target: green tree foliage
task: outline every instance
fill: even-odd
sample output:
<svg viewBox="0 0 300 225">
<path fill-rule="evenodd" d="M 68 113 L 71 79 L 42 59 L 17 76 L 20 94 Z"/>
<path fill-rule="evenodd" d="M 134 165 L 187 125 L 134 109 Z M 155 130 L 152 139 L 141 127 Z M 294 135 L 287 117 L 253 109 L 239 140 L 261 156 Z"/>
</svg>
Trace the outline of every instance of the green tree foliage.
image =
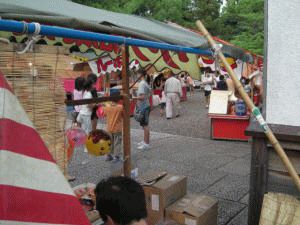
<svg viewBox="0 0 300 225">
<path fill-rule="evenodd" d="M 193 28 L 196 29 L 195 25 L 195 21 L 197 20 L 201 20 L 205 25 L 207 30 L 213 35 L 217 35 L 219 34 L 220 20 L 219 21 L 220 15 L 220 8 L 222 4 L 222 0 L 193 0 L 192 2 L 192 6 L 190 9 L 192 13 L 193 17 Z"/>
<path fill-rule="evenodd" d="M 240 47 L 250 51 L 256 54 L 263 55 L 264 39 L 264 0 L 228 0 L 227 5 L 224 9 L 220 19 L 222 25 L 220 29 L 219 37 L 232 43 Z"/>
<path fill-rule="evenodd" d="M 121 13 L 132 14 L 149 18 L 154 19 L 160 21 L 171 21 L 179 24 L 185 26 L 191 26 L 194 21 L 190 15 L 189 4 L 190 0 L 137 0 L 76 0 L 72 0 L 74 2 L 94 7 Z"/>
<path fill-rule="evenodd" d="M 141 16 L 161 21 L 170 21 L 189 28 L 196 30 L 195 21 L 200 20 L 204 23 L 209 32 L 213 35 L 259 55 L 263 55 L 264 25 L 264 0 L 228 0 L 226 5 L 222 10 L 220 10 L 223 0 L 138 0 L 71 0 L 74 2 L 111 11 Z"/>
</svg>

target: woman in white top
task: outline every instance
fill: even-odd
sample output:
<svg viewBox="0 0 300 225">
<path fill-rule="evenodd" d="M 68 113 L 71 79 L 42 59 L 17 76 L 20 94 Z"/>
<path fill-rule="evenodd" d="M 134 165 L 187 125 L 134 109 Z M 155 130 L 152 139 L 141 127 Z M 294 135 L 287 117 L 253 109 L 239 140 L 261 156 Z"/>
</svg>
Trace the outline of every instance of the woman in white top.
<svg viewBox="0 0 300 225">
<path fill-rule="evenodd" d="M 82 100 L 83 98 L 83 87 L 85 80 L 83 77 L 77 77 L 75 80 L 75 89 L 73 91 L 73 99 L 76 100 Z M 75 115 L 74 122 L 76 122 L 76 120 L 82 107 L 82 105 L 78 105 L 74 107 L 75 109 Z M 79 122 L 78 124 L 80 126 L 81 126 Z"/>
<path fill-rule="evenodd" d="M 91 132 L 92 128 L 91 117 L 93 107 L 97 104 L 87 104 L 82 106 L 79 113 L 79 114 L 77 118 L 77 123 L 78 121 L 81 125 L 82 123 L 82 127 L 85 131 L 87 135 L 88 134 Z M 90 79 L 86 79 L 83 86 L 84 87 L 83 98 L 84 99 L 89 99 L 93 98 L 92 95 L 91 91 L 93 83 L 94 82 Z"/>
</svg>

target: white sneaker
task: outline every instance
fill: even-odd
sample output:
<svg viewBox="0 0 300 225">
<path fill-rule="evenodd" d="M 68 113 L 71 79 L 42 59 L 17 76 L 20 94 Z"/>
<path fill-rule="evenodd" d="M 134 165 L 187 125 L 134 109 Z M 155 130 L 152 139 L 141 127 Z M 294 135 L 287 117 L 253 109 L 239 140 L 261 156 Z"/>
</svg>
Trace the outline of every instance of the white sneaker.
<svg viewBox="0 0 300 225">
<path fill-rule="evenodd" d="M 140 142 L 136 145 L 139 147 L 145 144 L 145 142 L 143 141 Z"/>
<path fill-rule="evenodd" d="M 144 144 L 138 147 L 138 149 L 143 150 L 147 150 L 151 147 L 148 146 L 150 145 L 145 143 Z"/>
<path fill-rule="evenodd" d="M 88 163 L 90 161 L 86 160 L 83 160 L 81 164 L 84 165 Z"/>
</svg>

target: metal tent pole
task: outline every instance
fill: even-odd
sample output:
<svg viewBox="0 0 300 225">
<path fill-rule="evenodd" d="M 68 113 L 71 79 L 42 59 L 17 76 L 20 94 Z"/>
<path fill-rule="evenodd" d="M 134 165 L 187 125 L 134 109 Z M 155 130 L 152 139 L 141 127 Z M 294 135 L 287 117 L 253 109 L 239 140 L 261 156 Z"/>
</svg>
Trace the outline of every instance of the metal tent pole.
<svg viewBox="0 0 300 225">
<path fill-rule="evenodd" d="M 125 44 L 129 46 L 134 46 L 152 48 L 170 50 L 174 51 L 191 53 L 209 56 L 213 54 L 210 51 L 201 49 L 169 44 L 143 40 L 131 38 L 127 38 L 120 36 L 109 35 L 100 33 L 96 33 L 87 31 L 73 30 L 73 29 L 57 27 L 55 26 L 41 25 L 37 23 L 31 23 L 21 22 L 10 20 L 6 20 L 0 19 L 0 30 L 4 31 L 15 32 L 40 35 L 48 35 L 52 36 L 85 40 L 101 42 L 115 43 L 120 45 Z"/>
</svg>

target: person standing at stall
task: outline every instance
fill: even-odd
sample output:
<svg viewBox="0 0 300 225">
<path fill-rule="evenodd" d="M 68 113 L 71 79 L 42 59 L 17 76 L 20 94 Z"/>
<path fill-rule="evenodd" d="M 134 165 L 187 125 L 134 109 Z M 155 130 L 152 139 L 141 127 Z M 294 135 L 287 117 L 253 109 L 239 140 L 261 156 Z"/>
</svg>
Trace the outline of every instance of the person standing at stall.
<svg viewBox="0 0 300 225">
<path fill-rule="evenodd" d="M 190 75 L 187 73 L 186 82 L 187 80 L 188 89 L 190 93 L 190 95 L 194 95 L 195 91 L 194 90 L 194 82 Z"/>
<path fill-rule="evenodd" d="M 204 88 L 204 94 L 206 102 L 206 106 L 208 109 L 210 101 L 210 96 L 212 89 L 212 87 L 214 84 L 213 74 L 209 73 L 211 72 L 210 67 L 208 71 L 205 71 L 205 77 L 204 75 L 202 82 L 200 83 L 205 85 Z"/>
<path fill-rule="evenodd" d="M 91 73 L 87 76 L 87 80 L 88 79 L 92 81 L 92 89 L 90 91 L 92 95 L 93 98 L 97 98 L 98 96 L 97 91 L 95 87 L 97 80 L 97 76 L 95 74 Z M 96 130 L 98 119 L 96 112 L 98 108 L 98 106 L 94 106 L 92 110 L 91 119 L 92 127 L 92 131 Z"/>
<path fill-rule="evenodd" d="M 82 106 L 79 113 L 79 114 L 77 118 L 77 122 L 79 122 L 82 126 L 82 127 L 85 131 L 86 134 L 89 134 L 91 131 L 92 129 L 91 118 L 93 106 L 94 108 L 96 104 L 86 104 Z M 83 94 L 83 99 L 89 99 L 93 98 L 91 91 L 92 89 L 93 82 L 91 79 L 87 78 L 84 83 L 83 87 L 84 91 Z"/>
<path fill-rule="evenodd" d="M 180 98 L 182 95 L 182 89 L 180 81 L 176 78 L 175 78 L 173 73 L 171 71 L 171 77 L 167 79 L 165 85 L 164 90 L 166 97 L 166 118 L 169 119 L 173 118 L 174 117 L 179 117 L 180 115 L 179 111 L 180 109 Z"/>
<path fill-rule="evenodd" d="M 106 130 L 110 133 L 112 138 L 111 141 L 111 149 L 109 153 L 107 155 L 106 161 L 110 161 L 117 162 L 121 160 L 122 150 L 122 140 L 123 120 L 124 115 L 123 110 L 123 105 L 114 103 L 103 106 L 105 107 L 104 108 L 104 112 L 106 116 L 107 123 Z"/>
<path fill-rule="evenodd" d="M 85 80 L 83 77 L 77 77 L 75 80 L 75 89 L 73 91 L 73 96 L 74 100 L 82 100 L 83 98 L 83 87 Z M 82 105 L 77 105 L 73 108 L 75 108 L 75 111 L 74 122 L 76 122 L 76 120 L 82 107 Z M 82 124 L 78 123 L 77 122 L 78 126 L 82 126 L 80 125 Z"/>
<path fill-rule="evenodd" d="M 149 149 L 150 133 L 149 123 L 150 109 L 150 103 L 151 89 L 149 83 L 150 85 L 150 77 L 144 69 L 141 73 L 142 79 L 138 87 L 137 94 L 137 98 L 136 96 L 137 102 L 136 109 L 141 110 L 143 115 L 142 114 L 142 119 L 140 122 L 140 126 L 143 128 L 144 132 L 144 139 L 143 141 L 139 143 L 138 149 L 146 150 Z"/>
<path fill-rule="evenodd" d="M 219 77 L 220 81 L 217 82 L 217 89 L 220 90 L 226 90 L 227 92 L 228 88 L 227 83 L 226 83 L 224 75 L 220 75 Z"/>
</svg>

